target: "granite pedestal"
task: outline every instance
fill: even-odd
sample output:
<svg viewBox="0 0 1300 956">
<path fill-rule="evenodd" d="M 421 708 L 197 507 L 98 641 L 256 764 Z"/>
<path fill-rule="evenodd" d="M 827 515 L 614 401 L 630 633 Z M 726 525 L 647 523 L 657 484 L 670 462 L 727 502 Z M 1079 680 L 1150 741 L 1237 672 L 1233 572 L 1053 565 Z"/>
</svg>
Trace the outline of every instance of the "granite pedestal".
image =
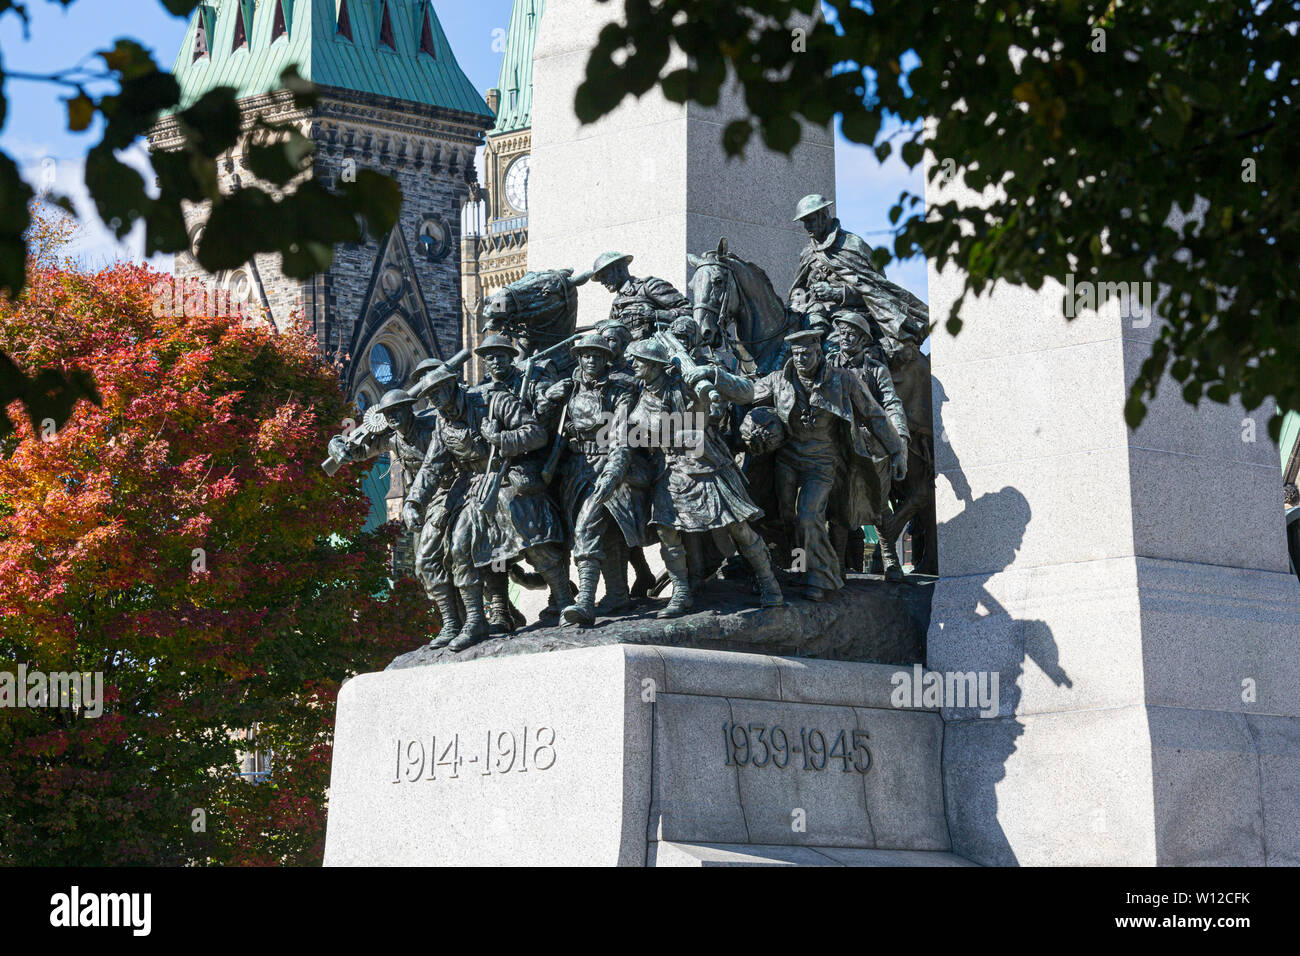
<svg viewBox="0 0 1300 956">
<path fill-rule="evenodd" d="M 955 850 L 985 864 L 1300 865 L 1300 588 L 1287 572 L 1277 452 L 1265 429 L 1273 407 L 1184 403 L 1178 383 L 1165 379 L 1142 427 L 1130 431 L 1122 413 L 1127 392 L 1161 324 L 1138 303 L 1116 301 L 1066 322 L 1062 301 L 1069 276 L 1038 291 L 998 288 L 963 305 L 964 329 L 955 337 L 936 327 L 932 342 L 941 577 L 935 589 L 926 663 L 935 670 L 992 671 L 1004 689 L 1000 717 L 991 721 L 949 715 L 943 761 Z M 942 320 L 962 288 L 962 273 L 930 267 L 930 314 Z M 929 201 L 977 202 L 957 181 L 946 192 L 932 184 Z"/>
<path fill-rule="evenodd" d="M 353 678 L 339 696 L 326 851 L 326 865 L 903 865 L 964 863 L 951 853 L 941 780 L 943 721 L 933 709 L 895 707 L 891 699 L 895 666 L 811 660 L 651 646 L 608 646 L 392 670 Z"/>
</svg>

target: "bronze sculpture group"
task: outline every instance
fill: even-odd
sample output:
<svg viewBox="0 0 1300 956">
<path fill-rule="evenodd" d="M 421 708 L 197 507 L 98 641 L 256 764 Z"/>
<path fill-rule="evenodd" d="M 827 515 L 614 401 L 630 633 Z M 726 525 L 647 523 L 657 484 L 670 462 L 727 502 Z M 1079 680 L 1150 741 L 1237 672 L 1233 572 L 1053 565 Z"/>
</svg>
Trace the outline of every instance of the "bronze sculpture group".
<svg viewBox="0 0 1300 956">
<path fill-rule="evenodd" d="M 367 413 L 363 427 L 331 441 L 328 470 L 387 451 L 405 479 L 404 523 L 416 536 L 416 572 L 444 622 L 431 644 L 457 651 L 525 623 L 507 596 L 511 579 L 550 592 L 540 621 L 579 628 L 626 609 L 660 586 L 672 589 L 660 618 L 691 611 L 701 585 L 715 574 L 748 577 L 761 608 L 785 603 L 775 567 L 796 573 L 803 598 L 817 602 L 843 586 L 846 570 L 864 570 L 863 528 L 878 528 L 885 578 L 902 579 L 894 543 L 911 521 L 919 571 L 934 573 L 933 456 L 928 361 L 919 348 L 929 329 L 925 305 L 880 275 L 863 240 L 842 228 L 824 197 L 802 199 L 795 217 L 810 233 L 790 295 L 782 301 L 761 269 L 720 247 L 693 258 L 692 301 L 664 280 L 632 276 L 629 255 L 606 253 L 582 276 L 567 270 L 533 273 L 496 294 L 485 307 L 485 337 L 477 349 L 488 376 L 474 387 L 460 380 L 468 350 L 446 362 L 429 360 Z M 589 331 L 577 331 L 575 287 L 593 278 L 615 295 L 610 315 Z M 657 543 L 667 575 L 661 582 L 652 576 L 643 550 Z M 569 575 L 570 557 L 577 571 L 576 594 Z"/>
</svg>

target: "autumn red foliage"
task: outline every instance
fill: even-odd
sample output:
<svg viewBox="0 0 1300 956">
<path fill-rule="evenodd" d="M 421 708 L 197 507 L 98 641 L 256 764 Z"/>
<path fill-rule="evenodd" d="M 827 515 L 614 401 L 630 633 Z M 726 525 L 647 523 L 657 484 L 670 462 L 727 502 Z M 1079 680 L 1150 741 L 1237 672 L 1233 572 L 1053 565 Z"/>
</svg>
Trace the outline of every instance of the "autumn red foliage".
<svg viewBox="0 0 1300 956">
<path fill-rule="evenodd" d="M 18 429 L 0 450 L 0 668 L 103 673 L 104 715 L 94 720 L 66 709 L 0 708 L 0 862 L 14 864 L 316 863 L 322 854 L 334 702 L 343 679 L 376 668 L 425 640 L 433 624 L 427 602 L 410 581 L 389 587 L 388 550 L 395 529 L 361 534 L 368 508 L 359 470 L 329 478 L 318 467 L 327 441 L 352 411 L 309 334 L 254 327 L 236 317 L 172 314 L 154 304 L 163 274 L 124 264 L 93 274 L 37 264 L 29 288 L 17 302 L 0 299 L 0 348 L 23 367 L 89 370 L 103 398 L 102 408 L 82 401 L 65 427 L 33 429 L 19 408 L 8 409 Z M 260 748 L 274 752 L 270 781 L 255 786 L 237 776 L 235 732 L 256 724 Z"/>
</svg>

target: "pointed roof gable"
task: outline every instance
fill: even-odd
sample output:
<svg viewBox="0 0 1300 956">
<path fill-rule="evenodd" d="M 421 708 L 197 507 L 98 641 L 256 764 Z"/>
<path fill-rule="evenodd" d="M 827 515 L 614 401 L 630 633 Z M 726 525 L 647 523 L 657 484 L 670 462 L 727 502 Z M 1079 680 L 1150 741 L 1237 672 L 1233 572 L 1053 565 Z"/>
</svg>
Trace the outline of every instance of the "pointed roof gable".
<svg viewBox="0 0 1300 956">
<path fill-rule="evenodd" d="M 215 8 L 210 0 L 196 7 L 194 22 L 187 34 L 188 48 L 191 52 L 191 62 L 210 55 L 215 39 L 215 21 L 216 17 Z M 182 47 L 182 57 L 186 48 Z"/>
<path fill-rule="evenodd" d="M 380 245 L 379 251 L 347 352 L 354 358 L 348 365 L 346 386 L 350 394 L 355 388 L 358 372 L 366 364 L 358 358 L 367 355 L 372 341 L 393 320 L 404 322 L 431 355 L 443 358 L 447 356 L 427 308 L 411 253 L 399 225 L 392 230 Z M 400 279 L 396 290 L 384 289 L 382 277 L 390 271 Z"/>
<path fill-rule="evenodd" d="M 278 88 L 280 73 L 293 64 L 302 76 L 320 85 L 392 97 L 467 113 L 490 120 L 492 115 L 483 99 L 458 64 L 430 0 L 272 0 L 272 5 L 283 3 L 287 36 L 276 36 L 279 15 L 250 15 L 252 0 L 209 0 L 192 18 L 173 70 L 182 90 L 182 105 L 188 105 L 216 86 L 233 86 L 241 97 L 257 95 Z M 208 56 L 194 58 L 199 30 L 210 22 Z M 236 50 L 236 36 L 241 16 L 248 41 Z M 386 29 L 391 29 L 392 47 L 381 42 Z M 351 27 L 351 40 L 339 30 L 341 22 Z"/>
<path fill-rule="evenodd" d="M 498 85 L 500 98 L 496 123 L 490 132 L 495 133 L 512 132 L 530 127 L 533 96 L 533 58 L 540 22 L 545 9 L 545 0 L 515 0 L 512 12 Z"/>
</svg>

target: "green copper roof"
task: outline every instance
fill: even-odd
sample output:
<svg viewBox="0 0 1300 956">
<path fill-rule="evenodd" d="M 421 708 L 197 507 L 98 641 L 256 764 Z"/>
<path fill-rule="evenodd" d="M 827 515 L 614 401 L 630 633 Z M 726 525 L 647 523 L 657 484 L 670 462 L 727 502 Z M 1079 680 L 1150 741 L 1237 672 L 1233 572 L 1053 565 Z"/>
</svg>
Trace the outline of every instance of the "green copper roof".
<svg viewBox="0 0 1300 956">
<path fill-rule="evenodd" d="M 492 118 L 484 100 L 460 68 L 430 0 L 256 0 L 207 0 L 194 14 L 173 70 L 181 86 L 183 104 L 188 105 L 216 86 L 233 86 L 241 97 L 262 94 L 278 87 L 280 74 L 288 65 L 296 65 L 300 74 L 318 84 L 393 97 Z M 340 9 L 346 3 L 351 39 L 339 32 Z M 248 43 L 235 47 L 242 15 Z M 204 47 L 208 54 L 195 58 L 195 51 Z M 275 35 L 283 22 L 284 34 Z M 391 36 L 392 47 L 383 41 Z"/>
<path fill-rule="evenodd" d="M 529 128 L 531 124 L 531 113 L 533 98 L 533 57 L 540 21 L 545 9 L 545 0 L 515 0 L 508 32 L 506 48 L 498 84 L 500 99 L 496 124 L 490 133 L 506 133 Z"/>
</svg>

